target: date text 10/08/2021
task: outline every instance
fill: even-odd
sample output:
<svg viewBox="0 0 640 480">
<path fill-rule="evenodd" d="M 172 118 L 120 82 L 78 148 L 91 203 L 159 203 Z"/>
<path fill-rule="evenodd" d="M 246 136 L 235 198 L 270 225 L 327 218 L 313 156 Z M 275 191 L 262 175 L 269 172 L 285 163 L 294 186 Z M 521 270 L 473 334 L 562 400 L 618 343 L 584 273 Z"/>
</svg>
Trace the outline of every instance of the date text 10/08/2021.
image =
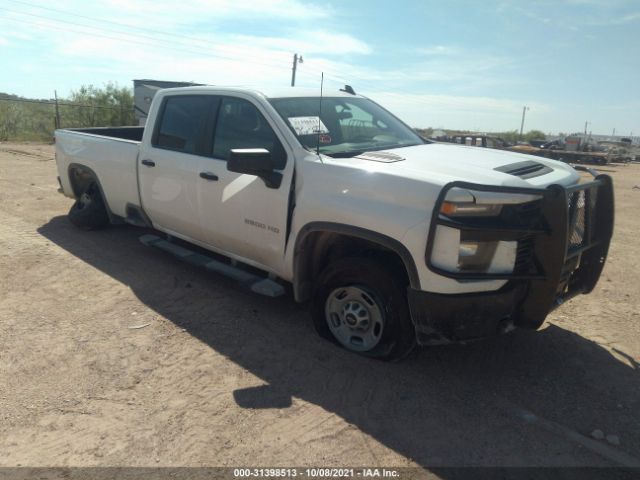
<svg viewBox="0 0 640 480">
<path fill-rule="evenodd" d="M 258 477 L 269 478 L 278 477 L 287 478 L 298 477 L 321 478 L 397 478 L 400 476 L 398 471 L 393 469 L 379 468 L 305 468 L 301 469 L 295 468 L 241 468 L 233 470 L 233 476 L 236 478 L 245 478 Z"/>
</svg>

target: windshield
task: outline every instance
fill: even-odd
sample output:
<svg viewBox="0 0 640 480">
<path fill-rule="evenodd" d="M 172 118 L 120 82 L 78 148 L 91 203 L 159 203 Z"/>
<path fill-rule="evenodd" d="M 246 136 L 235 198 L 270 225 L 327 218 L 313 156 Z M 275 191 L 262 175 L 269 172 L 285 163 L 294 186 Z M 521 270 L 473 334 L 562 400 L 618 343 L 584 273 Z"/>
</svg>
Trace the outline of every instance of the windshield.
<svg viewBox="0 0 640 480">
<path fill-rule="evenodd" d="M 425 143 L 415 132 L 374 102 L 365 98 L 323 97 L 320 117 L 320 97 L 309 98 L 280 98 L 270 99 L 270 102 L 287 123 L 303 145 L 314 150 L 319 146 L 320 153 L 336 157 L 351 157 L 366 151 L 372 151 L 416 145 Z"/>
</svg>

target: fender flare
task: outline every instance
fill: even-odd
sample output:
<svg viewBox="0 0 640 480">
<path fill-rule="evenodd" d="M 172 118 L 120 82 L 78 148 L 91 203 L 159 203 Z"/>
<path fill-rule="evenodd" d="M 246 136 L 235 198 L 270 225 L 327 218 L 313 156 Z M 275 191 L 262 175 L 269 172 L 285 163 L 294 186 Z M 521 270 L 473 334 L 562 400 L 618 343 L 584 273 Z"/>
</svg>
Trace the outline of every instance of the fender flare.
<svg viewBox="0 0 640 480">
<path fill-rule="evenodd" d="M 295 296 L 298 297 L 300 293 L 302 276 L 302 271 L 305 262 L 300 261 L 304 243 L 309 234 L 316 232 L 334 233 L 366 240 L 379 245 L 397 254 L 400 258 L 406 270 L 410 285 L 412 289 L 420 290 L 420 281 L 416 264 L 413 257 L 409 251 L 400 241 L 378 232 L 355 226 L 344 224 L 324 221 L 307 223 L 298 232 L 296 239 L 294 250 L 293 273 Z"/>
<path fill-rule="evenodd" d="M 120 217 L 114 214 L 111 209 L 98 176 L 93 169 L 82 164 L 74 163 L 69 163 L 67 170 L 67 174 L 74 196 L 77 199 L 80 193 L 76 191 L 76 187 L 72 175 L 72 171 L 76 169 L 83 170 L 89 173 L 97 185 L 103 200 L 109 219 L 111 223 L 118 223 Z"/>
</svg>

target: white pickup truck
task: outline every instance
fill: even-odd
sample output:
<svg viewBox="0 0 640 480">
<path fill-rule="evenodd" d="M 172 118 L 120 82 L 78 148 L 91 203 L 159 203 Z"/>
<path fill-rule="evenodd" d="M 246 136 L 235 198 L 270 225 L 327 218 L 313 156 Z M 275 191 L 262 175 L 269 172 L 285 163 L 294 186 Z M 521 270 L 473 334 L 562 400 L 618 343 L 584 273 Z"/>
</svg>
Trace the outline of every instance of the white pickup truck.
<svg viewBox="0 0 640 480">
<path fill-rule="evenodd" d="M 379 105 L 348 88 L 322 97 L 315 91 L 294 88 L 271 94 L 240 88 L 192 87 L 161 90 L 153 100 L 146 127 L 99 128 L 56 131 L 56 159 L 62 193 L 76 200 L 69 213 L 70 222 L 86 230 L 124 222 L 153 228 L 169 237 L 141 236 L 142 241 L 246 283 L 256 291 L 278 296 L 290 282 L 296 302 L 309 301 L 317 332 L 350 350 L 376 358 L 399 359 L 417 345 L 467 341 L 506 332 L 517 327 L 537 329 L 551 310 L 569 297 L 592 291 L 602 271 L 613 229 L 613 189 L 610 177 L 588 170 L 595 178 L 586 180 L 567 164 L 521 154 L 427 141 Z"/>
</svg>

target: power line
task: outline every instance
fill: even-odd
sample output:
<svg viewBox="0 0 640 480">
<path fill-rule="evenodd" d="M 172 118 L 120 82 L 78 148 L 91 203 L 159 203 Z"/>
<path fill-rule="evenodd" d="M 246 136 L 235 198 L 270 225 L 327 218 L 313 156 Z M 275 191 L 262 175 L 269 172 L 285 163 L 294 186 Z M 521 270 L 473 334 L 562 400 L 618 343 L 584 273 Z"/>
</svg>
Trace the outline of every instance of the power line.
<svg viewBox="0 0 640 480">
<path fill-rule="evenodd" d="M 170 37 L 187 40 L 191 42 L 195 41 L 207 48 L 206 53 L 196 45 L 185 44 L 189 49 L 180 48 L 180 50 L 187 51 L 191 53 L 204 54 L 215 57 L 235 61 L 242 61 L 247 58 L 261 59 L 255 62 L 262 65 L 279 68 L 283 65 L 272 63 L 265 63 L 262 58 L 248 53 L 242 53 L 243 60 L 236 57 L 211 54 L 208 49 L 211 45 L 202 40 L 193 37 L 146 28 L 133 26 L 113 21 L 100 19 L 86 15 L 82 15 L 60 9 L 45 7 L 18 0 L 10 0 L 11 2 L 23 5 L 73 16 L 101 23 L 108 23 L 125 29 L 146 31 Z M 73 22 L 66 20 L 54 19 L 36 14 L 5 9 L 0 9 L 22 15 L 26 15 L 51 21 L 68 24 L 85 28 L 110 32 L 135 38 L 143 38 L 152 40 L 156 42 L 162 42 L 166 44 L 169 40 L 163 40 L 153 36 L 127 32 Z M 323 73 L 329 78 L 339 82 L 349 83 L 353 83 L 353 81 L 340 76 L 334 69 L 328 68 L 316 69 L 312 67 L 306 67 L 301 70 L 301 74 L 305 69 L 315 73 L 319 76 Z M 360 86 L 369 84 L 360 80 L 364 77 L 355 76 L 358 80 Z M 128 39 L 123 39 L 102 35 L 102 37 L 132 42 Z M 138 42 L 140 45 L 151 45 L 147 42 Z M 174 47 L 175 43 L 170 43 L 174 50 L 179 50 Z M 368 89 L 374 93 L 378 90 Z M 199 49 L 193 51 L 193 46 Z M 379 91 L 381 93 L 389 93 L 387 92 Z"/>
<path fill-rule="evenodd" d="M 169 40 L 159 39 L 154 36 L 128 32 L 109 28 L 101 26 L 97 26 L 56 18 L 52 18 L 47 16 L 26 12 L 16 10 L 12 10 L 4 8 L 0 8 L 0 10 L 14 14 L 38 18 L 46 20 L 50 22 L 54 22 L 66 24 L 88 29 L 92 29 L 105 32 L 109 32 L 130 37 L 148 39 L 170 45 L 175 45 L 175 43 Z M 184 46 L 200 48 L 198 45 L 187 45 Z M 210 47 L 210 45 L 203 45 L 203 47 Z M 116 22 L 107 22 L 111 24 Z M 84 18 L 90 18 L 88 17 L 81 16 Z M 135 29 L 135 27 L 131 27 L 130 28 Z M 99 21 L 97 18 L 95 21 Z"/>
<path fill-rule="evenodd" d="M 4 8 L 0 8 L 0 10 L 19 15 L 27 16 L 70 25 L 99 30 L 102 31 L 115 33 L 119 35 L 124 35 L 141 38 L 147 38 L 155 41 L 168 42 L 168 40 L 161 40 L 156 37 L 140 34 L 136 34 L 112 29 L 100 26 L 89 25 L 56 18 L 53 18 L 38 14 L 8 9 Z"/>
<path fill-rule="evenodd" d="M 245 62 L 247 58 L 260 58 L 244 52 L 241 57 L 211 53 L 211 50 L 205 50 L 196 45 L 185 44 L 177 45 L 173 42 L 148 35 L 133 33 L 58 19 L 51 18 L 36 14 L 0 8 L 2 10 L 10 13 L 43 19 L 49 22 L 55 22 L 74 26 L 89 30 L 85 31 L 38 22 L 30 22 L 25 20 L 6 17 L 1 17 L 6 20 L 15 22 L 41 26 L 60 31 L 77 33 L 87 35 L 92 35 L 104 38 L 146 46 L 156 47 L 160 45 L 162 49 L 185 52 L 237 62 Z M 366 91 L 372 94 L 379 94 L 405 100 L 409 98 L 415 102 L 429 105 L 429 101 L 414 94 L 401 94 L 382 90 L 367 81 L 363 81 L 363 77 L 354 75 L 352 81 L 335 73 L 335 69 L 327 68 L 317 69 L 313 67 L 309 67 L 307 62 L 304 68 L 298 70 L 300 74 L 310 76 L 314 73 L 319 77 L 323 72 L 326 77 L 337 82 L 364 86 Z M 191 42 L 205 42 L 192 37 L 145 28 L 132 26 L 116 22 L 73 13 L 64 10 L 41 6 L 17 0 L 9 0 L 14 3 L 82 18 L 92 21 L 112 24 L 122 28 L 133 30 L 142 30 L 174 38 L 185 39 Z M 253 61 L 253 63 L 273 68 L 281 68 L 284 64 L 267 63 L 262 61 Z M 125 37 L 116 37 L 102 33 L 95 32 L 111 32 Z M 151 39 L 154 43 L 139 40 L 138 38 Z"/>
<path fill-rule="evenodd" d="M 156 30 L 143 27 L 129 25 L 124 23 L 117 22 L 79 14 L 66 10 L 48 7 L 17 0 L 8 0 L 14 3 L 49 11 L 60 13 L 101 23 L 108 23 L 130 29 L 145 31 L 167 36 L 190 38 L 186 36 L 165 32 L 160 30 Z"/>
<path fill-rule="evenodd" d="M 45 19 L 49 22 L 55 22 L 74 25 L 86 29 L 95 31 L 86 31 L 53 25 L 40 22 L 34 22 L 21 19 L 12 18 L 4 16 L 4 20 L 32 25 L 41 26 L 52 29 L 65 32 L 71 32 L 95 36 L 135 44 L 154 47 L 158 47 L 158 43 L 153 43 L 142 41 L 136 39 L 137 35 L 124 32 L 114 32 L 120 35 L 125 35 L 133 38 L 116 37 L 99 33 L 95 33 L 105 30 L 100 28 L 56 19 L 50 19 L 38 15 L 12 11 L 6 9 L 0 8 L 2 10 L 23 15 L 31 16 Z M 187 48 L 170 43 L 169 46 L 160 45 L 160 48 L 167 50 L 181 51 L 199 55 L 205 55 L 211 57 L 238 62 L 246 62 L 246 58 L 240 58 L 232 56 L 211 53 L 211 50 L 205 52 L 203 49 Z M 253 61 L 252 63 L 274 68 L 281 68 L 282 64 Z M 169 42 L 159 39 L 153 39 L 157 42 Z"/>
<path fill-rule="evenodd" d="M 86 19 L 95 22 L 112 24 L 122 28 L 133 30 L 148 31 L 156 34 L 174 38 L 182 39 L 182 47 L 199 48 L 206 49 L 207 55 L 220 58 L 235 60 L 235 57 L 212 54 L 210 48 L 216 45 L 197 38 L 179 34 L 163 32 L 156 30 L 128 25 L 121 23 L 73 13 L 65 10 L 49 8 L 14 0 L 9 0 L 20 4 Z M 95 30 L 110 32 L 135 38 L 144 38 L 174 46 L 176 42 L 166 39 L 160 39 L 154 36 L 111 29 L 103 26 L 96 26 L 49 17 L 32 13 L 1 8 L 0 9 L 13 14 L 23 15 L 42 19 L 55 22 L 67 24 Z M 253 63 L 260 63 L 267 66 L 281 67 L 282 65 L 269 64 L 262 61 L 262 58 L 250 53 L 243 53 L 241 57 L 246 58 L 260 59 Z M 205 53 L 203 49 L 196 53 Z M 197 42 L 196 46 L 191 42 Z M 185 40 L 189 42 L 185 44 Z"/>
<path fill-rule="evenodd" d="M 131 30 L 140 30 L 175 38 L 184 39 L 191 42 L 195 41 L 205 46 L 204 41 L 188 36 L 140 27 L 133 26 L 121 23 L 78 14 L 60 9 L 45 7 L 18 0 L 9 0 L 14 3 L 73 16 L 101 23 L 107 23 Z M 83 28 L 109 32 L 130 37 L 148 39 L 166 44 L 168 40 L 159 39 L 153 36 L 127 32 L 64 20 L 51 18 L 36 14 L 0 8 L 11 13 L 39 18 L 49 21 L 67 24 Z M 241 58 L 216 54 L 212 54 L 210 50 L 204 51 L 196 45 L 183 44 L 184 46 L 176 47 L 174 43 L 170 43 L 171 47 L 162 47 L 178 51 L 186 51 L 196 54 L 201 54 L 218 58 L 240 62 L 248 58 L 260 58 L 260 61 L 253 62 L 266 66 L 279 68 L 283 65 L 272 63 L 265 63 L 262 58 L 248 53 L 243 53 Z M 315 73 L 319 76 L 323 73 L 329 78 L 339 82 L 350 83 L 354 82 L 340 76 L 332 68 L 323 68 L 322 71 L 311 67 L 306 67 L 300 71 L 303 73 L 305 69 Z M 148 42 L 96 34 L 105 38 L 152 46 L 156 45 Z M 61 30 L 54 25 L 45 25 L 46 27 Z M 89 32 L 71 30 L 77 33 L 94 34 Z M 359 86 L 368 84 L 359 80 Z M 7 20 L 18 21 L 18 20 L 5 17 Z M 368 89 L 374 93 L 378 90 Z M 206 44 L 207 49 L 212 45 Z M 34 22 L 30 24 L 42 25 Z M 361 80 L 362 77 L 355 76 Z M 194 51 L 194 47 L 199 49 Z M 380 93 L 389 93 L 380 91 Z"/>
</svg>

